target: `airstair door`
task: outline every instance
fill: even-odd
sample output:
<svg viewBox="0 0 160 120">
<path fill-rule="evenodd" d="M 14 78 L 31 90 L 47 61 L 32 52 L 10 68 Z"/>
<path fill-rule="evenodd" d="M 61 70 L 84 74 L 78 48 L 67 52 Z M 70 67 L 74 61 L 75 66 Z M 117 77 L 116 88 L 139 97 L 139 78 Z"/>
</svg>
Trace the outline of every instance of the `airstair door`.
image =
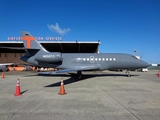
<svg viewBox="0 0 160 120">
<path fill-rule="evenodd" d="M 95 61 L 94 56 L 90 56 L 90 63 L 94 63 Z"/>
</svg>

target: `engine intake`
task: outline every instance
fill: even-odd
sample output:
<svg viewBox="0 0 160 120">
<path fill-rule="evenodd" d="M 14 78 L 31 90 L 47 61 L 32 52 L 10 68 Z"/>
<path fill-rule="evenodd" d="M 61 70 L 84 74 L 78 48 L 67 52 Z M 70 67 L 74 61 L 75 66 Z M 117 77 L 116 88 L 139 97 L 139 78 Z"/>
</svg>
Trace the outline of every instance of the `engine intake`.
<svg viewBox="0 0 160 120">
<path fill-rule="evenodd" d="M 62 54 L 60 53 L 49 53 L 47 54 L 37 55 L 35 58 L 35 60 L 41 62 L 54 63 L 62 61 Z"/>
</svg>

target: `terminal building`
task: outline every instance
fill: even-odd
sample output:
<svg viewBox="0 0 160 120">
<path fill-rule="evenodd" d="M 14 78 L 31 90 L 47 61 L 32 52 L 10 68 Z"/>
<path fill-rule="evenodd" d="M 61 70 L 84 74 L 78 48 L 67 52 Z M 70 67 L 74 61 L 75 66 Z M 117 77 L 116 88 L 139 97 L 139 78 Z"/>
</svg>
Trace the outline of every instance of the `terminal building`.
<svg viewBox="0 0 160 120">
<path fill-rule="evenodd" d="M 69 53 L 98 53 L 98 48 L 100 44 L 100 40 L 92 42 L 87 42 L 74 41 L 70 42 L 64 41 L 38 41 L 44 48 L 50 52 L 54 52 Z M 18 59 L 25 54 L 25 50 L 23 48 L 23 42 L 21 41 L 0 41 L 0 63 L 14 63 L 18 65 L 19 64 L 28 64 Z M 18 47 L 23 49 L 9 49 L 4 47 Z"/>
</svg>

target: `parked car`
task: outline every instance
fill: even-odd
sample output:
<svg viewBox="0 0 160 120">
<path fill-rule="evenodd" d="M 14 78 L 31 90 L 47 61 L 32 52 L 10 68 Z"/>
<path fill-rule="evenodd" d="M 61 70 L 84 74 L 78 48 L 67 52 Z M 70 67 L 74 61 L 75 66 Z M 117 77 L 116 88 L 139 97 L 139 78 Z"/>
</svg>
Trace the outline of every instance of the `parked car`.
<svg viewBox="0 0 160 120">
<path fill-rule="evenodd" d="M 140 68 L 142 69 L 138 69 L 137 71 L 142 72 L 148 72 L 148 68 Z"/>
</svg>

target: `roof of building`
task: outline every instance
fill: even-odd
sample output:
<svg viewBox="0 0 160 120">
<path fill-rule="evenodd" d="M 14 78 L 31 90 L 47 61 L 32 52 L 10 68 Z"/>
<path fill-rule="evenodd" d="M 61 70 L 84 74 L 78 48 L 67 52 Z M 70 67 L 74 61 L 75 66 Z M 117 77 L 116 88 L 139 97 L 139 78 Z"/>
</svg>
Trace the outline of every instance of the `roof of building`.
<svg viewBox="0 0 160 120">
<path fill-rule="evenodd" d="M 70 53 L 93 53 L 98 52 L 98 47 L 100 43 L 100 40 L 93 42 L 88 41 L 90 42 L 84 41 L 86 42 L 78 41 L 39 41 L 40 44 L 47 50 L 51 52 L 55 52 Z M 22 41 L 0 41 L 0 47 L 24 47 Z M 25 52 L 24 49 L 19 50 L 13 49 L 0 48 L 0 53 L 21 53 Z"/>
</svg>

